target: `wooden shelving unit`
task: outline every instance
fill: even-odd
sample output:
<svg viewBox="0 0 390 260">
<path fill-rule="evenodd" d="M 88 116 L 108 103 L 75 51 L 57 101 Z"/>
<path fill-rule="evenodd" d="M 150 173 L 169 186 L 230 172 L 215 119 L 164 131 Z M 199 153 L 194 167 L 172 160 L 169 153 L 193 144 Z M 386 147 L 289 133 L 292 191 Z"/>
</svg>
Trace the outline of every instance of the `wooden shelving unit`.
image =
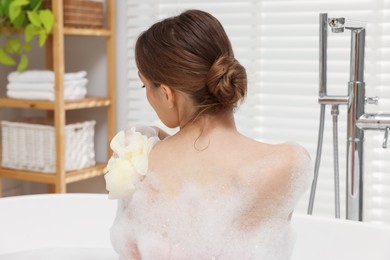
<svg viewBox="0 0 390 260">
<path fill-rule="evenodd" d="M 30 100 L 26 100 L 6 98 L 0 98 L 0 107 L 23 108 L 41 109 L 48 110 L 55 110 L 55 102 L 48 101 Z M 81 109 L 86 108 L 103 107 L 107 107 L 111 105 L 111 100 L 107 98 L 88 97 L 81 100 L 73 101 L 64 101 L 64 109 L 67 110 Z"/>
<path fill-rule="evenodd" d="M 45 183 L 49 184 L 49 191 L 56 193 L 66 193 L 66 184 L 83 180 L 102 175 L 105 173 L 105 163 L 98 163 L 92 167 L 87 168 L 75 171 L 65 171 L 64 152 L 65 152 L 64 141 L 64 132 L 66 120 L 66 111 L 70 110 L 96 108 L 97 107 L 106 107 L 107 111 L 107 146 L 116 132 L 115 104 L 115 14 L 115 0 L 106 0 L 106 29 L 74 28 L 64 28 L 63 23 L 63 0 L 52 1 L 52 9 L 55 19 L 52 35 L 48 39 L 46 46 L 46 59 L 47 67 L 55 72 L 55 101 L 24 100 L 5 98 L 0 98 L 0 107 L 49 110 L 53 116 L 55 124 L 56 148 L 56 173 L 43 173 L 30 171 L 0 168 L 0 196 L 1 198 L 2 188 L 1 182 L 2 178 L 7 178 Z M 88 97 L 84 99 L 75 101 L 64 101 L 64 87 L 63 82 L 65 69 L 64 39 L 66 35 L 102 37 L 106 37 L 107 77 L 107 97 Z M 10 30 L 10 32 L 19 33 L 20 31 Z"/>
<path fill-rule="evenodd" d="M 10 178 L 20 180 L 24 180 L 52 184 L 56 184 L 56 174 L 45 173 L 41 173 L 32 171 L 18 170 L 11 169 L 1 168 L 1 176 L 6 178 Z M 65 173 L 65 180 L 66 184 L 79 181 L 98 176 L 102 175 L 105 171 L 106 164 L 98 163 L 94 166 L 83 169 L 75 171 L 69 171 Z"/>
</svg>

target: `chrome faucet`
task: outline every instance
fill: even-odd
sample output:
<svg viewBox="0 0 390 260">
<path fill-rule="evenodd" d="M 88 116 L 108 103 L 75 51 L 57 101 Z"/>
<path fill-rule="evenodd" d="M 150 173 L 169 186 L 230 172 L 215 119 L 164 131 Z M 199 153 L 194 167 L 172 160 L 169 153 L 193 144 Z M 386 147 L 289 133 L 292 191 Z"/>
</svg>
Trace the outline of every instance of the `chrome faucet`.
<svg viewBox="0 0 390 260">
<path fill-rule="evenodd" d="M 365 97 L 364 69 L 365 29 L 365 23 L 358 21 L 350 21 L 343 18 L 328 18 L 327 14 L 324 13 L 320 15 L 320 34 L 319 99 L 321 106 L 320 126 L 318 139 L 317 156 L 315 164 L 315 170 L 309 202 L 308 214 L 312 214 L 321 156 L 322 145 L 324 126 L 324 114 L 326 105 L 332 105 L 332 115 L 337 118 L 339 105 L 347 105 L 348 110 L 347 129 L 347 201 L 346 205 L 347 219 L 363 221 L 363 179 L 364 131 L 369 130 L 384 130 L 385 134 L 382 145 L 383 148 L 387 148 L 387 142 L 390 129 L 390 113 L 365 113 L 365 104 L 378 104 L 378 97 Z M 348 96 L 331 96 L 327 94 L 327 47 L 328 25 L 333 33 L 342 33 L 346 29 L 351 31 L 350 77 L 348 84 Z M 336 217 L 339 217 L 339 204 L 338 171 L 337 132 L 337 120 L 336 118 L 334 130 L 334 149 L 335 171 Z"/>
</svg>

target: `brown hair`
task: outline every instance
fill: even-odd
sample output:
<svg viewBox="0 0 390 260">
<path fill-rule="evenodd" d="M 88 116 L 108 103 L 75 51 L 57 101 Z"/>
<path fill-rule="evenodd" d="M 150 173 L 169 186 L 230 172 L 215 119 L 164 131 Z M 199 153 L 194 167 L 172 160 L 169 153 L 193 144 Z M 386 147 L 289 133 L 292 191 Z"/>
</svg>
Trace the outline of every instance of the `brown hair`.
<svg viewBox="0 0 390 260">
<path fill-rule="evenodd" d="M 179 15 L 163 20 L 153 25 L 146 31 L 141 34 L 136 42 L 135 55 L 137 66 L 143 76 L 155 85 L 164 84 L 169 86 L 176 90 L 189 94 L 198 108 L 194 118 L 203 113 L 215 113 L 223 110 L 235 108 L 245 97 L 247 88 L 247 80 L 245 68 L 235 59 L 230 41 L 219 21 L 208 13 L 198 10 L 189 10 Z"/>
</svg>

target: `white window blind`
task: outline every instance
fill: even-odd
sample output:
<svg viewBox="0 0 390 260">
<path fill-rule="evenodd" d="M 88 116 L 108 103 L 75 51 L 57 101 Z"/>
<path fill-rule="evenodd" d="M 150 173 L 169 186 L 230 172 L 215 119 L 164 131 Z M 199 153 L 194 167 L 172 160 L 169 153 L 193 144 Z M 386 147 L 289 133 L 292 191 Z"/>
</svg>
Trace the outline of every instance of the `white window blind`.
<svg viewBox="0 0 390 260">
<path fill-rule="evenodd" d="M 247 69 L 249 90 L 246 102 L 236 113 L 237 126 L 243 133 L 264 142 L 277 143 L 288 141 L 295 141 L 305 146 L 315 161 L 319 120 L 318 87 L 318 76 L 319 37 L 318 27 L 319 13 L 326 12 L 332 17 L 345 17 L 352 20 L 367 21 L 365 76 L 367 96 L 380 96 L 379 106 L 367 105 L 366 112 L 390 111 L 390 51 L 390 0 L 350 0 L 340 1 L 308 0 L 304 1 L 284 0 L 243 1 L 233 0 L 220 2 L 216 0 L 184 1 L 162 0 L 138 1 L 127 1 L 128 50 L 129 74 L 128 120 L 130 124 L 151 123 L 161 124 L 148 104 L 138 76 L 134 60 L 134 47 L 137 36 L 155 22 L 166 17 L 178 14 L 184 10 L 193 8 L 208 11 L 220 20 L 230 38 L 237 58 Z M 390 149 L 381 149 L 384 132 L 367 132 L 365 147 L 365 221 L 390 224 Z M 332 123 L 330 107 L 326 108 L 325 134 L 320 173 L 314 209 L 314 215 L 334 216 Z M 340 34 L 329 34 L 328 43 L 328 93 L 334 95 L 346 95 L 349 76 L 350 32 Z M 341 105 L 339 120 L 339 161 L 342 217 L 345 217 L 346 108 Z M 308 191 L 295 211 L 307 212 Z"/>
</svg>

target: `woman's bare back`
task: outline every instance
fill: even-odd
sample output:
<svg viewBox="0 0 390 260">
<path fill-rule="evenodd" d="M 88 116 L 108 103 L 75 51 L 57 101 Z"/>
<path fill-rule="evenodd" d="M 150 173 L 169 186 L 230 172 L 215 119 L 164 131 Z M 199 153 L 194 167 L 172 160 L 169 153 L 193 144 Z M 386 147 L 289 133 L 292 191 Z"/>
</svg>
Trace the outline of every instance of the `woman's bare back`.
<svg viewBox="0 0 390 260">
<path fill-rule="evenodd" d="M 287 259 L 291 251 L 294 239 L 289 224 L 289 216 L 300 196 L 308 186 L 310 161 L 304 149 L 294 144 L 271 145 L 258 142 L 245 137 L 234 131 L 220 131 L 216 128 L 199 136 L 199 132 L 190 133 L 174 136 L 158 143 L 153 149 L 149 158 L 149 173 L 131 198 L 122 202 L 122 213 L 118 215 L 113 230 L 113 237 L 130 242 L 143 259 L 181 259 L 204 259 L 212 255 L 216 259 L 271 259 Z M 126 247 L 118 247 L 118 251 L 126 256 Z M 130 230 L 124 238 L 123 226 Z"/>
</svg>

